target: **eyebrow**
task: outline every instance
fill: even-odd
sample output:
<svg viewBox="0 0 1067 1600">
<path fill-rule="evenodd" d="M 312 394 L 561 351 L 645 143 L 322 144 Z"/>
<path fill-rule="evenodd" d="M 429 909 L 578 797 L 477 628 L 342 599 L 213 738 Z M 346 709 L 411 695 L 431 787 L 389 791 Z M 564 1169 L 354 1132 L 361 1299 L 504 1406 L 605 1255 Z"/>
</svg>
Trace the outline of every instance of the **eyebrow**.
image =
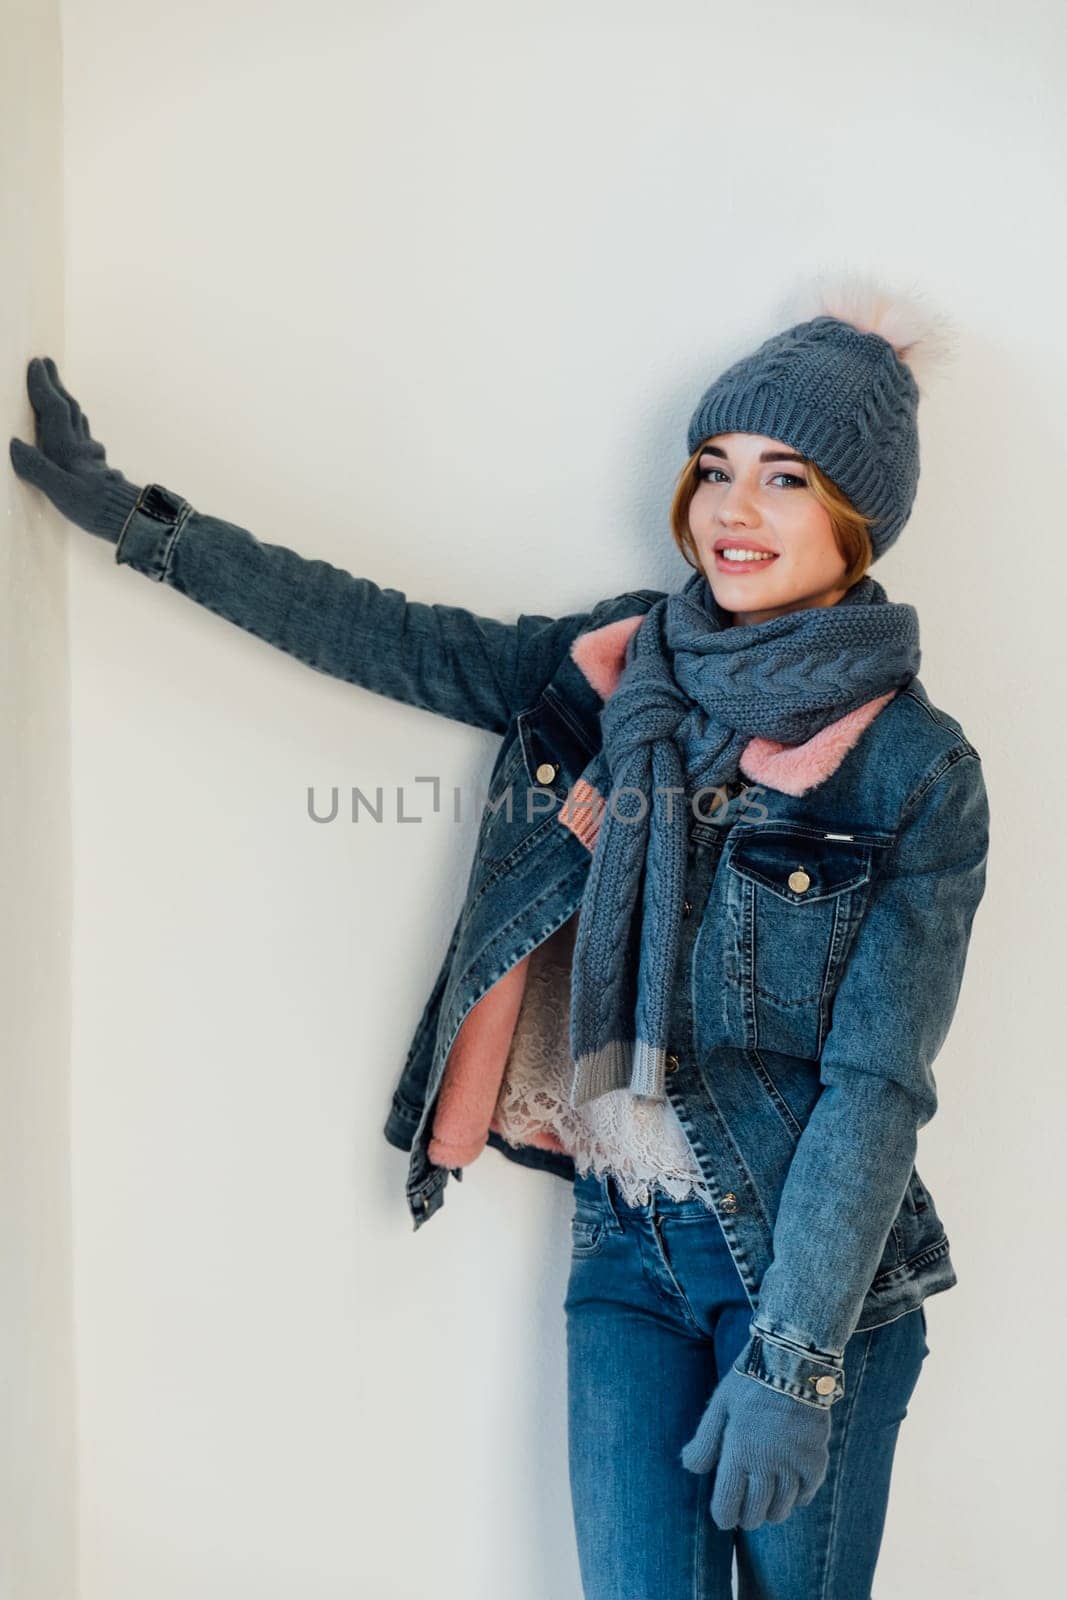
<svg viewBox="0 0 1067 1600">
<path fill-rule="evenodd" d="M 781 460 L 797 461 L 806 464 L 808 459 L 804 456 L 796 453 L 777 450 L 763 451 L 759 457 L 760 462 L 769 462 Z M 723 459 L 728 459 L 727 454 L 722 448 L 715 446 L 705 446 L 700 455 L 711 455 Z"/>
</svg>

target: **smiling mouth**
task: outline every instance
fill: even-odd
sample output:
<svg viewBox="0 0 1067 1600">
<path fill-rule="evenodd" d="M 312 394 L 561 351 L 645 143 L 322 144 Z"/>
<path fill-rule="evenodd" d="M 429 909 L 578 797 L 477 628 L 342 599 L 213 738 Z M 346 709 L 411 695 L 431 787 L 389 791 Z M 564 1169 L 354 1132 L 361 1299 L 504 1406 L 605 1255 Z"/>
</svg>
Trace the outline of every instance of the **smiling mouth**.
<svg viewBox="0 0 1067 1600">
<path fill-rule="evenodd" d="M 776 553 L 757 550 L 743 546 L 728 546 L 714 550 L 715 561 L 717 570 L 734 573 L 745 573 L 764 569 L 779 558 Z"/>
</svg>

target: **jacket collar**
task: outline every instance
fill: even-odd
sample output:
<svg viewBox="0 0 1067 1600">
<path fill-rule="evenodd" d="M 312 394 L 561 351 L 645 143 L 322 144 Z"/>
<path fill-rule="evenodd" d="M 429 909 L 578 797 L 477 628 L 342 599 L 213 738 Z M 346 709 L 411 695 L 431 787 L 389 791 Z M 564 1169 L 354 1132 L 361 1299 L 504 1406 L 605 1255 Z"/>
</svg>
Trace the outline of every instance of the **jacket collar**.
<svg viewBox="0 0 1067 1600">
<path fill-rule="evenodd" d="M 880 711 L 899 692 L 893 688 L 836 719 L 807 740 L 795 745 L 754 736 L 743 750 L 739 765 L 744 775 L 769 788 L 797 797 L 829 778 Z M 605 703 L 615 690 L 624 667 L 627 644 L 644 619 L 644 612 L 603 625 L 579 635 L 570 645 L 570 655 L 595 691 Z"/>
</svg>

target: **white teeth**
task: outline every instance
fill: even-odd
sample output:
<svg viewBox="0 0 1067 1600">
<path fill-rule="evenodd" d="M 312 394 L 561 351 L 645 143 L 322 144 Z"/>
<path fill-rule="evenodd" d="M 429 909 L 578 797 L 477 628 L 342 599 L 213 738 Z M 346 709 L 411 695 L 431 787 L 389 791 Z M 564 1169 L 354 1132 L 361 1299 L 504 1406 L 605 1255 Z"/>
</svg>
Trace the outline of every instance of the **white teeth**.
<svg viewBox="0 0 1067 1600">
<path fill-rule="evenodd" d="M 771 553 L 759 552 L 743 548 L 725 548 L 719 551 L 720 556 L 731 560 L 742 561 L 754 560 L 764 561 L 776 558 Z"/>
</svg>

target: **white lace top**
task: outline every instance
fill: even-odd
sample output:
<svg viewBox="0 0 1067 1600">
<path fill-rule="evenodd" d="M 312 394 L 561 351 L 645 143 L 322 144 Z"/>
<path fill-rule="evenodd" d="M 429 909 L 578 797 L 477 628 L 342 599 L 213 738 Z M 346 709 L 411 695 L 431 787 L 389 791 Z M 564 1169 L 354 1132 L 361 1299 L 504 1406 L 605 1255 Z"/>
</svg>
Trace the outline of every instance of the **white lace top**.
<svg viewBox="0 0 1067 1600">
<path fill-rule="evenodd" d="M 525 989 L 495 1109 L 501 1134 L 512 1146 L 531 1142 L 531 1135 L 547 1129 L 573 1158 L 578 1173 L 613 1174 L 629 1204 L 647 1204 L 653 1185 L 677 1200 L 695 1196 L 711 1208 L 711 1195 L 671 1102 L 636 1097 L 627 1089 L 612 1090 L 576 1109 L 567 1103 L 574 1064 L 569 1044 L 570 972 L 577 918 L 573 916 L 530 954 Z"/>
</svg>

